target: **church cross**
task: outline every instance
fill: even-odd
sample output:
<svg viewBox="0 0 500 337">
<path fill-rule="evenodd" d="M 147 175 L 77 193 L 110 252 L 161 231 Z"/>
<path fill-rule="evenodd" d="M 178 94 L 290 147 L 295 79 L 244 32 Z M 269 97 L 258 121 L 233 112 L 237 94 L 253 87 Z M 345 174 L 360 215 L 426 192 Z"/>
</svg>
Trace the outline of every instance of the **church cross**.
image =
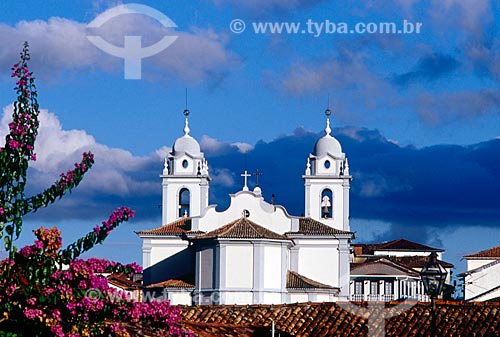
<svg viewBox="0 0 500 337">
<path fill-rule="evenodd" d="M 251 176 L 252 175 L 248 173 L 246 169 L 243 174 L 240 175 L 243 177 L 244 177 L 244 184 L 243 191 L 248 191 L 249 189 L 247 183 L 247 178 Z"/>
<path fill-rule="evenodd" d="M 263 175 L 264 174 L 257 169 L 255 173 L 253 174 L 256 178 L 256 186 L 259 186 L 259 176 Z"/>
</svg>

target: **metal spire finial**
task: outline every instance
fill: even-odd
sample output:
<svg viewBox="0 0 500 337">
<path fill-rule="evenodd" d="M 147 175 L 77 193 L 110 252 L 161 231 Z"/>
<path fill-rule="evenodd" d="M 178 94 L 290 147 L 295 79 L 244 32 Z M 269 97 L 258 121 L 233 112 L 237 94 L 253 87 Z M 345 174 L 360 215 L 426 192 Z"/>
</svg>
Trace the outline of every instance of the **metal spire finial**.
<svg viewBox="0 0 500 337">
<path fill-rule="evenodd" d="M 325 110 L 325 114 L 328 118 L 331 114 L 330 105 L 330 95 L 328 92 L 327 101 L 327 109 Z"/>
<path fill-rule="evenodd" d="M 325 132 L 327 136 L 329 136 L 331 132 L 329 116 L 330 116 L 332 112 L 330 109 L 330 95 L 328 92 L 327 109 L 325 110 L 325 114 L 327 118 L 326 121 L 326 125 Z"/>
<path fill-rule="evenodd" d="M 188 135 L 190 131 L 188 124 L 188 117 L 190 113 L 190 112 L 188 109 L 188 102 L 187 87 L 185 90 L 185 108 L 183 112 L 186 118 L 185 119 L 185 124 L 184 131 L 185 135 Z"/>
</svg>

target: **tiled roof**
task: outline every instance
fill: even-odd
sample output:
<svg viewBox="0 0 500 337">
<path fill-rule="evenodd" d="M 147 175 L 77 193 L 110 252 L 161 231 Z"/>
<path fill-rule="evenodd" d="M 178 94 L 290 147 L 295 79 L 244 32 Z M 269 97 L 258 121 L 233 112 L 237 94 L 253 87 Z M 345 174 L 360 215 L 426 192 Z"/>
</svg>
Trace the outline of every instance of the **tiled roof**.
<svg viewBox="0 0 500 337">
<path fill-rule="evenodd" d="M 107 276 L 107 279 L 108 283 L 127 290 L 138 289 L 140 289 L 142 285 L 138 282 L 131 280 L 123 273 L 118 273 L 120 274 L 111 274 Z"/>
<path fill-rule="evenodd" d="M 380 244 L 377 246 L 377 250 L 404 250 L 427 251 L 443 251 L 440 249 L 438 249 L 418 243 L 401 238 L 401 239 L 394 240 L 389 242 Z"/>
<path fill-rule="evenodd" d="M 331 227 L 311 218 L 299 218 L 299 230 L 295 232 L 288 232 L 284 234 L 292 234 L 315 235 L 333 235 L 331 236 L 342 234 L 352 235 L 353 233 L 351 232 L 339 230 Z"/>
<path fill-rule="evenodd" d="M 175 221 L 163 226 L 148 230 L 144 230 L 136 232 L 136 234 L 141 235 L 164 235 L 168 236 L 171 235 L 194 234 L 201 234 L 204 232 L 198 231 L 191 231 L 191 217 L 184 217 Z"/>
<path fill-rule="evenodd" d="M 431 337 L 431 305 L 426 303 L 407 302 L 400 310 L 393 306 L 402 303 L 396 302 L 388 304 L 372 302 L 365 302 L 360 306 L 348 303 L 309 303 L 274 305 L 254 305 L 180 306 L 182 319 L 177 325 L 186 330 L 193 332 L 196 337 L 242 337 L 271 336 L 271 325 L 274 320 L 276 335 L 283 337 L 318 337 L 364 337 L 375 336 L 398 337 Z M 438 332 L 435 336 L 444 337 L 470 336 L 479 337 L 497 337 L 500 330 L 500 302 L 481 302 L 469 303 L 449 301 L 436 301 L 436 324 Z M 124 323 L 123 325 L 132 337 L 151 337 L 158 336 L 157 329 L 148 328 L 137 324 Z"/>
<path fill-rule="evenodd" d="M 269 336 L 272 320 L 276 326 L 276 331 L 281 331 L 283 336 L 291 336 L 312 337 L 319 336 L 362 337 L 373 336 L 384 322 L 384 317 L 389 317 L 385 321 L 385 329 L 376 335 L 391 337 L 422 337 L 431 335 L 431 306 L 427 303 L 406 302 L 410 308 L 396 316 L 397 307 L 392 309 L 381 303 L 365 303 L 361 306 L 345 303 L 309 303 L 278 305 L 220 306 L 191 306 L 182 308 L 183 319 L 179 325 L 194 332 L 196 336 L 231 337 Z M 439 337 L 465 336 L 488 337 L 497 337 L 500 330 L 500 303 L 479 303 L 447 302 L 437 301 L 436 320 Z M 370 320 L 370 317 L 383 317 L 379 320 Z M 349 306 L 349 310 L 344 310 L 345 306 Z M 367 309 L 369 313 L 368 320 L 366 313 Z M 257 332 L 260 326 L 262 333 Z M 370 335 L 367 333 L 370 326 Z"/>
<path fill-rule="evenodd" d="M 146 288 L 195 288 L 195 285 L 182 280 L 169 279 L 171 280 L 169 280 L 164 281 L 148 285 Z"/>
<path fill-rule="evenodd" d="M 375 251 L 383 250 L 406 251 L 427 251 L 431 252 L 434 251 L 438 252 L 442 252 L 444 250 L 435 248 L 418 243 L 401 238 L 402 239 L 393 240 L 385 243 L 371 244 L 354 244 L 355 250 L 358 255 L 360 253 L 364 255 L 373 255 Z M 360 249 L 356 247 L 362 247 Z"/>
<path fill-rule="evenodd" d="M 398 263 L 407 267 L 410 268 L 420 269 L 424 267 L 424 266 L 428 261 L 428 256 L 390 256 L 385 258 L 396 263 Z M 454 268 L 454 265 L 448 262 L 447 262 L 439 260 L 437 261 L 445 268 Z"/>
<path fill-rule="evenodd" d="M 377 248 L 378 244 L 353 244 L 354 250 L 355 255 L 359 256 L 360 255 L 372 255 L 374 254 L 374 250 Z"/>
<path fill-rule="evenodd" d="M 205 234 L 199 235 L 193 238 L 193 240 L 204 239 L 229 238 L 256 239 L 288 240 L 291 240 L 283 235 L 278 234 L 263 227 L 251 221 L 247 218 L 240 218 L 230 223 Z"/>
<path fill-rule="evenodd" d="M 351 263 L 351 275 L 355 276 L 358 275 L 387 275 L 402 274 L 414 277 L 420 277 L 419 273 L 408 267 L 395 262 L 389 260 L 385 258 L 381 258 L 377 259 L 370 259 L 362 263 Z"/>
<path fill-rule="evenodd" d="M 340 288 L 333 287 L 313 280 L 297 273 L 289 270 L 287 273 L 286 285 L 287 289 L 338 289 Z"/>
<path fill-rule="evenodd" d="M 472 254 L 464 256 L 464 258 L 468 259 L 469 258 L 483 258 L 500 259 L 500 246 L 498 246 Z"/>
</svg>

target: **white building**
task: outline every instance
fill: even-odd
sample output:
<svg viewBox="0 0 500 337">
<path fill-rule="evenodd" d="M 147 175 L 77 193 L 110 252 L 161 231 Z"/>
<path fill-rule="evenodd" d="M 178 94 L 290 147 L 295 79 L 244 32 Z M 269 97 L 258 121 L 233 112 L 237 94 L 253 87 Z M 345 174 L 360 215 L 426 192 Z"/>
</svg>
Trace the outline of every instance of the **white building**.
<svg viewBox="0 0 500 337">
<path fill-rule="evenodd" d="M 243 175 L 244 183 L 241 190 L 230 196 L 230 206 L 220 213 L 208 200 L 210 176 L 207 162 L 197 141 L 189 135 L 188 116 L 187 109 L 184 135 L 176 140 L 169 155 L 165 159 L 162 180 L 162 226 L 137 233 L 143 241 L 144 286 L 164 293 L 174 304 L 266 304 L 311 301 L 326 301 L 349 300 L 349 263 L 350 243 L 353 237 L 349 224 L 349 188 L 351 178 L 347 161 L 340 144 L 331 134 L 328 109 L 326 122 L 325 135 L 318 140 L 313 151 L 307 158 L 306 168 L 303 177 L 305 184 L 305 217 L 290 216 L 284 207 L 267 202 L 262 196 L 262 190 L 258 185 L 251 191 L 247 184 L 247 171 Z"/>
<path fill-rule="evenodd" d="M 479 301 L 496 300 L 500 299 L 500 245 L 480 252 L 464 256 L 467 261 L 467 271 L 460 275 L 464 281 L 464 299 L 467 301 Z"/>
<path fill-rule="evenodd" d="M 450 283 L 453 265 L 447 262 L 441 261 L 443 250 L 431 247 L 404 239 L 398 239 L 392 241 L 376 244 L 354 244 L 353 259 L 351 266 L 351 277 L 350 292 L 352 301 L 399 301 L 404 300 L 429 301 L 428 297 L 425 293 L 423 284 L 420 276 L 420 272 L 428 260 L 430 253 L 436 252 L 441 264 L 447 272 L 447 277 L 443 291 L 443 298 L 451 296 L 453 289 Z"/>
</svg>

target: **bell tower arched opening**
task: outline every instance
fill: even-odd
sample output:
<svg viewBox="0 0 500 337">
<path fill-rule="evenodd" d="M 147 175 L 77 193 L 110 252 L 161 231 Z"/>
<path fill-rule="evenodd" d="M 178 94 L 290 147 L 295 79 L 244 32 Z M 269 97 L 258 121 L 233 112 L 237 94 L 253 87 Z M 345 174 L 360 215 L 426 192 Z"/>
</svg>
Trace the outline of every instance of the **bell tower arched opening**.
<svg viewBox="0 0 500 337">
<path fill-rule="evenodd" d="M 321 196 L 320 204 L 321 210 L 320 209 L 321 218 L 325 219 L 329 219 L 333 218 L 333 194 L 331 190 L 327 188 L 322 191 Z"/>
<path fill-rule="evenodd" d="M 186 188 L 182 188 L 179 192 L 179 200 L 178 204 L 179 212 L 179 217 L 190 216 L 190 191 Z"/>
</svg>

